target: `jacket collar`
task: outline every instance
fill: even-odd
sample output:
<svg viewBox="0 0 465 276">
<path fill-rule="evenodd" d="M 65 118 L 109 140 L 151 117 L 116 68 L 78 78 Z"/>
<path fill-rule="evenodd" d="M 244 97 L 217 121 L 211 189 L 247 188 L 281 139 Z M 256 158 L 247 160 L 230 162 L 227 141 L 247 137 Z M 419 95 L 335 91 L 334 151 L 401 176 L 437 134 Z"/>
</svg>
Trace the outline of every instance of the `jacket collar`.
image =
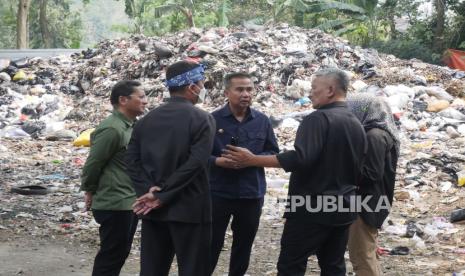
<svg viewBox="0 0 465 276">
<path fill-rule="evenodd" d="M 336 102 L 330 103 L 320 107 L 319 109 L 328 109 L 338 107 L 346 107 L 346 108 L 348 107 L 346 102 L 344 101 L 338 101 Z"/>
<path fill-rule="evenodd" d="M 128 118 L 122 113 L 118 110 L 119 109 L 114 108 L 112 114 L 113 112 L 113 115 L 124 122 L 127 127 L 131 127 L 134 124 L 135 120 L 132 120 Z"/>
</svg>

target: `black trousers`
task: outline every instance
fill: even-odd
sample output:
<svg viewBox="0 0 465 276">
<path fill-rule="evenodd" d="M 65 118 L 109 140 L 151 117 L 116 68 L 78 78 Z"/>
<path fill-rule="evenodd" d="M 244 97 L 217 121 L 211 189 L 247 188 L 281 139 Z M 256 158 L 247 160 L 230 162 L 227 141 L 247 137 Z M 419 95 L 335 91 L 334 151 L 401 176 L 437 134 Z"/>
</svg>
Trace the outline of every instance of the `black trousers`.
<svg viewBox="0 0 465 276">
<path fill-rule="evenodd" d="M 178 267 L 178 276 L 207 276 L 210 259 L 211 224 L 156 221 L 144 219 L 142 220 L 141 253 L 141 276 L 164 276 L 168 275 L 173 259 L 174 255 L 176 255 Z"/>
<path fill-rule="evenodd" d="M 126 259 L 130 252 L 135 231 L 137 227 L 138 219 L 132 210 L 125 211 L 93 210 L 93 215 L 97 223 L 99 223 L 100 248 L 95 258 L 92 275 L 95 276 L 115 276 L 120 274 L 121 269 L 124 264 Z"/>
<path fill-rule="evenodd" d="M 259 224 L 261 212 L 263 204 L 263 198 L 255 199 L 230 199 L 212 196 L 212 260 L 210 269 L 210 273 L 213 273 L 218 261 L 219 256 L 224 244 L 224 240 L 227 227 L 232 216 L 231 228 L 233 233 L 233 240 L 230 259 L 229 272 L 229 276 L 242 276 L 246 273 L 249 263 L 252 246 Z"/>
<path fill-rule="evenodd" d="M 307 223 L 298 218 L 288 218 L 285 223 L 281 241 L 281 249 L 277 267 L 278 269 L 278 276 L 304 276 L 306 271 L 308 256 L 316 254 L 321 271 L 321 276 L 342 276 L 346 275 L 346 270 L 344 256 L 348 240 L 348 236 L 350 224 L 341 226 L 335 226 Z"/>
</svg>

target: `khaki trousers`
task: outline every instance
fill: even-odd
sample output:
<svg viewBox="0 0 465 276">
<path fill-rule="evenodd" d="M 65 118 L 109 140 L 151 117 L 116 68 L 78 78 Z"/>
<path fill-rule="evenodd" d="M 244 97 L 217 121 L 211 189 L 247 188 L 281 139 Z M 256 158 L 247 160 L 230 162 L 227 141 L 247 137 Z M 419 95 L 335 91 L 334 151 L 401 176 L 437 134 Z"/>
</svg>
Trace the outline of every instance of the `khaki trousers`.
<svg viewBox="0 0 465 276">
<path fill-rule="evenodd" d="M 353 266 L 353 269 L 357 276 L 377 276 L 382 275 L 382 271 L 378 259 L 376 252 L 377 246 L 378 229 L 368 225 L 364 222 L 360 216 L 359 216 L 357 220 L 350 226 L 348 247 L 349 251 L 350 260 Z"/>
</svg>

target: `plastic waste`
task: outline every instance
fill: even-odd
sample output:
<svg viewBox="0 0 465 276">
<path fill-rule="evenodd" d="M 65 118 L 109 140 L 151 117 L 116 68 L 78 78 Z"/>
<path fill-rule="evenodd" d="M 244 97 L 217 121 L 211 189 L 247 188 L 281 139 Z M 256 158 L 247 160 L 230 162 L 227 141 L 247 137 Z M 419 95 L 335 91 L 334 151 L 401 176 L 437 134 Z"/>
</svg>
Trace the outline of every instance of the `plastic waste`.
<svg viewBox="0 0 465 276">
<path fill-rule="evenodd" d="M 449 125 L 446 129 L 446 131 L 450 138 L 454 139 L 460 137 L 461 135 L 454 127 L 450 126 Z"/>
<path fill-rule="evenodd" d="M 300 124 L 298 121 L 292 118 L 285 118 L 280 126 L 280 128 L 288 128 L 297 129 Z"/>
<path fill-rule="evenodd" d="M 405 128 L 406 129 L 410 131 L 417 130 L 419 127 L 418 123 L 415 121 L 407 119 L 401 118 L 400 121 L 401 123 Z"/>
<path fill-rule="evenodd" d="M 420 249 L 425 249 L 426 247 L 425 243 L 419 236 L 415 234 L 412 238 L 411 241 L 412 239 L 412 244 L 415 248 Z"/>
<path fill-rule="evenodd" d="M 445 109 L 437 114 L 441 115 L 440 116 L 453 119 L 465 121 L 465 114 L 464 114 L 457 110 L 453 108 L 449 107 L 450 108 Z"/>
<path fill-rule="evenodd" d="M 384 92 L 388 97 L 400 94 L 404 94 L 408 96 L 409 98 L 413 99 L 415 95 L 415 93 L 414 89 L 411 88 L 401 84 L 399 85 L 387 85 L 383 90 Z"/>
<path fill-rule="evenodd" d="M 286 91 L 287 96 L 288 96 L 294 99 L 299 99 L 308 95 L 311 90 L 311 83 L 312 82 L 303 80 L 297 79 L 296 79 L 291 83 L 293 84 L 289 86 Z"/>
<path fill-rule="evenodd" d="M 428 103 L 427 108 L 426 110 L 429 112 L 438 112 L 443 110 L 449 107 L 449 101 L 445 100 L 435 100 Z"/>
<path fill-rule="evenodd" d="M 390 255 L 408 255 L 410 251 L 408 247 L 402 246 L 398 246 L 390 250 Z"/>
<path fill-rule="evenodd" d="M 465 124 L 462 124 L 458 126 L 457 129 L 458 132 L 465 136 Z"/>
<path fill-rule="evenodd" d="M 432 86 L 430 87 L 423 87 L 421 91 L 423 91 L 429 95 L 432 96 L 436 97 L 437 99 L 441 99 L 449 101 L 449 102 L 453 100 L 455 98 L 449 94 L 445 89 L 437 86 Z"/>
<path fill-rule="evenodd" d="M 82 146 L 89 147 L 90 145 L 90 137 L 91 133 L 96 129 L 94 128 L 83 131 L 73 142 L 73 146 L 79 147 Z"/>
<path fill-rule="evenodd" d="M 2 71 L 7 68 L 10 64 L 10 60 L 8 59 L 0 58 L 0 71 Z"/>
<path fill-rule="evenodd" d="M 393 113 L 394 113 L 398 112 L 402 110 L 406 107 L 410 100 L 409 96 L 406 94 L 395 94 L 391 96 L 389 96 L 386 100 L 387 102 L 391 108 Z"/>
<path fill-rule="evenodd" d="M 5 82 L 11 81 L 11 77 L 5 72 L 1 72 L 0 75 L 0 80 L 4 81 Z"/>
<path fill-rule="evenodd" d="M 448 222 L 446 218 L 442 217 L 434 217 L 432 222 L 426 225 L 423 230 L 425 234 L 431 237 L 435 238 L 438 234 L 443 233 L 448 233 L 452 231 L 454 227 L 454 225 Z"/>
<path fill-rule="evenodd" d="M 384 228 L 384 232 L 395 235 L 401 236 L 406 235 L 407 231 L 407 226 L 405 225 L 390 225 Z"/>
<path fill-rule="evenodd" d="M 303 106 L 308 104 L 312 102 L 311 101 L 308 97 L 304 97 L 300 98 L 298 101 L 297 100 L 294 104 L 298 106 Z"/>
<path fill-rule="evenodd" d="M 423 236 L 424 233 L 418 227 L 415 223 L 414 221 L 409 221 L 411 222 L 408 222 L 406 229 L 405 237 L 412 238 L 416 235 L 421 236 Z"/>
<path fill-rule="evenodd" d="M 464 186 L 465 184 L 465 169 L 463 170 L 462 170 L 456 173 L 457 174 L 458 186 Z"/>
<path fill-rule="evenodd" d="M 64 129 L 63 129 L 47 134 L 46 139 L 46 140 L 50 141 L 67 140 L 72 140 L 76 139 L 77 136 L 76 135 L 73 131 Z"/>
<path fill-rule="evenodd" d="M 10 127 L 0 131 L 0 137 L 13 138 L 26 138 L 30 137 L 30 135 L 19 127 Z"/>
<path fill-rule="evenodd" d="M 18 70 L 18 71 L 13 77 L 13 81 L 16 81 L 25 80 L 27 77 L 24 71 L 22 70 Z"/>
<path fill-rule="evenodd" d="M 364 82 L 360 80 L 357 80 L 352 83 L 352 88 L 356 91 L 360 91 L 366 88 L 368 85 Z"/>
<path fill-rule="evenodd" d="M 465 209 L 459 209 L 451 212 L 450 218 L 450 222 L 456 222 L 465 220 Z"/>
<path fill-rule="evenodd" d="M 56 174 L 48 175 L 46 175 L 38 176 L 37 179 L 46 180 L 65 180 L 69 178 L 61 174 L 57 173 Z"/>
</svg>

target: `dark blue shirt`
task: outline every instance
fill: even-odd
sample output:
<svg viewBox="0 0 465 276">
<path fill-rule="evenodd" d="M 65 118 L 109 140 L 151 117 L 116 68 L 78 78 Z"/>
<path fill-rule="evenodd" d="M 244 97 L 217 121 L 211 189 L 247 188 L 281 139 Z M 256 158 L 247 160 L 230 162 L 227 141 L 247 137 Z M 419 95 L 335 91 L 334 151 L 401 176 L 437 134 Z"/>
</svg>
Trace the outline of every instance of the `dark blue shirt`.
<svg viewBox="0 0 465 276">
<path fill-rule="evenodd" d="M 212 114 L 216 121 L 216 130 L 212 155 L 210 159 L 210 184 L 212 195 L 233 199 L 240 198 L 260 198 L 264 196 L 266 191 L 266 183 L 264 169 L 261 167 L 250 167 L 237 170 L 219 167 L 215 165 L 216 158 L 220 157 L 227 144 L 231 144 L 232 139 L 237 140 L 237 146 L 246 148 L 256 155 L 273 155 L 279 152 L 278 144 L 268 117 L 259 111 L 250 108 L 247 116 L 240 123 L 234 116 L 230 110 L 229 105 L 227 104 L 220 109 L 213 112 Z"/>
</svg>

